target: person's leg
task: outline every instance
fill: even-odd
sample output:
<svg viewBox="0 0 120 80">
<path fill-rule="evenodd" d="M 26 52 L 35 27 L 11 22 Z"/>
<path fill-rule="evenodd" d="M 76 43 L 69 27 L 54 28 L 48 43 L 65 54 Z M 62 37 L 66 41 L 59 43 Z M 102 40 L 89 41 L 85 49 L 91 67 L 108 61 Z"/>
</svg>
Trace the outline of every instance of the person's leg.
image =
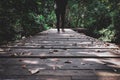
<svg viewBox="0 0 120 80">
<path fill-rule="evenodd" d="M 60 15 L 59 11 L 56 10 L 56 16 L 57 22 L 56 27 L 59 34 L 60 31 Z"/>
<path fill-rule="evenodd" d="M 65 32 L 64 28 L 65 24 L 65 12 L 62 12 L 61 17 L 62 26 L 61 27 L 63 32 Z"/>
</svg>

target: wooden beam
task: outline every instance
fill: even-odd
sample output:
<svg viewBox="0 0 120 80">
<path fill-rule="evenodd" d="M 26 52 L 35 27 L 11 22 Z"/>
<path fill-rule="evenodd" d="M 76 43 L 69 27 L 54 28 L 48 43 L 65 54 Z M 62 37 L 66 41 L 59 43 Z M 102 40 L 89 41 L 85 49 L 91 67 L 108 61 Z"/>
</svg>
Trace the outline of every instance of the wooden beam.
<svg viewBox="0 0 120 80">
<path fill-rule="evenodd" d="M 77 59 L 82 58 L 120 58 L 120 56 L 38 56 L 32 55 L 34 56 L 0 56 L 0 59 L 5 58 L 39 58 L 43 59 L 52 58 L 79 58 Z"/>
</svg>

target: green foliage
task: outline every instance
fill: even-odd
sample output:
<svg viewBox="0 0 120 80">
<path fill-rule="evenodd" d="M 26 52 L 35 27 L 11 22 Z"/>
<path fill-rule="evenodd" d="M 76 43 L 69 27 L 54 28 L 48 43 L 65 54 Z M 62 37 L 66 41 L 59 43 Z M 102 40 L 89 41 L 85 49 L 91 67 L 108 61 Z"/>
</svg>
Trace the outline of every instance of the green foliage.
<svg viewBox="0 0 120 80">
<path fill-rule="evenodd" d="M 28 36 L 36 34 L 38 32 L 42 31 L 46 29 L 48 29 L 53 25 L 50 25 L 54 22 L 55 23 L 53 20 L 53 18 L 56 19 L 52 16 L 54 16 L 52 11 L 52 13 L 51 14 L 51 10 L 53 10 L 52 5 L 50 6 L 51 2 L 53 5 L 53 2 L 52 1 L 38 0 L 0 0 L 0 42 L 12 40 L 18 39 L 22 37 L 23 36 Z"/>
<path fill-rule="evenodd" d="M 88 30 L 88 35 L 101 39 L 106 41 L 110 41 L 119 42 L 120 44 L 120 22 L 119 24 L 120 18 L 120 1 L 118 0 L 82 0 L 76 1 L 78 0 L 74 1 L 75 0 L 69 2 L 69 4 L 70 7 L 68 9 L 69 13 L 67 19 L 67 20 L 69 24 L 70 25 L 74 27 L 80 27 L 87 28 Z"/>
<path fill-rule="evenodd" d="M 102 36 L 99 38 L 102 40 L 111 42 L 111 41 L 115 39 L 115 30 L 112 28 L 114 28 L 113 25 L 110 25 L 108 28 L 100 30 L 99 32 Z"/>
</svg>

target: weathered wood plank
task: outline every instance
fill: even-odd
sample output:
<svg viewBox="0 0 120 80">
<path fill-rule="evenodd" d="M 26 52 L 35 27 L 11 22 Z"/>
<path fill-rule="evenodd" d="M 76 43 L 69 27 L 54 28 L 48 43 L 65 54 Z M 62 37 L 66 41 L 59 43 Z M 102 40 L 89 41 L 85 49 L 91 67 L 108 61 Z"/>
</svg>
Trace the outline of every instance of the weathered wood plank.
<svg viewBox="0 0 120 80">
<path fill-rule="evenodd" d="M 90 70 L 88 69 L 93 70 L 111 70 L 111 72 L 118 73 L 120 72 L 119 68 L 120 64 L 120 62 L 115 62 L 120 60 L 116 60 L 118 59 L 111 61 L 113 60 L 108 59 L 104 60 L 106 59 L 102 60 L 104 59 L 86 59 L 88 58 L 82 59 L 72 59 L 74 58 L 69 59 L 63 58 L 65 59 L 52 58 L 54 59 L 42 59 L 36 58 L 38 59 L 33 58 L 35 59 L 31 58 L 33 59 L 23 58 L 15 59 L 11 58 L 13 59 L 1 59 L 0 65 L 1 69 L 20 69 L 18 68 L 22 69 L 24 64 L 26 67 L 27 68 L 39 68 L 45 70 L 50 70 L 48 69 L 54 70 L 54 68 L 57 70 L 83 70 L 81 69 L 86 70 Z"/>
<path fill-rule="evenodd" d="M 38 76 L 31 75 L 27 76 L 2 76 L 0 79 L 1 80 L 71 80 L 71 77 L 67 76 Z"/>
<path fill-rule="evenodd" d="M 93 47 L 89 46 L 85 47 L 86 46 L 71 46 L 73 47 L 67 46 L 10 46 L 6 47 L 0 47 L 5 49 L 9 48 L 14 49 L 119 49 L 116 47 L 104 47 L 106 46 L 102 47 L 104 46 L 98 46 L 94 47 L 93 45 Z"/>
<path fill-rule="evenodd" d="M 89 70 L 41 70 L 37 73 L 33 75 L 46 76 L 50 75 L 53 76 L 81 76 L 79 75 L 84 76 L 95 76 L 95 73 L 93 71 Z M 1 74 L 0 75 L 3 76 L 15 76 L 13 75 L 18 76 L 25 76 L 30 75 L 28 76 L 32 75 L 28 70 L 28 73 L 25 73 L 25 70 L 23 73 L 22 71 L 20 72 L 19 68 L 17 71 L 17 69 L 11 73 L 9 72 L 13 70 L 10 70 Z"/>
<path fill-rule="evenodd" d="M 17 41 L 15 43 L 5 46 L 1 46 L 0 49 L 0 79 L 3 80 L 108 80 L 106 79 L 113 80 L 119 80 L 120 78 L 120 61 L 119 63 L 120 57 L 120 51 L 118 47 L 116 45 L 109 43 L 104 42 L 85 35 L 83 34 L 79 34 L 67 28 L 65 33 L 56 34 L 58 33 L 55 29 L 51 29 L 40 33 L 35 36 L 24 39 L 20 41 L 21 42 Z M 35 69 L 40 70 L 35 74 L 31 74 L 30 70 L 34 70 Z"/>
<path fill-rule="evenodd" d="M 55 58 L 120 58 L 120 56 L 43 56 L 45 55 L 41 56 L 37 56 L 33 55 L 34 56 L 0 56 L 0 58 L 38 58 L 42 59 Z"/>
<path fill-rule="evenodd" d="M 93 76 L 95 77 L 87 76 L 88 77 L 84 76 L 76 76 L 72 77 L 72 80 L 120 80 L 120 76 Z"/>
</svg>

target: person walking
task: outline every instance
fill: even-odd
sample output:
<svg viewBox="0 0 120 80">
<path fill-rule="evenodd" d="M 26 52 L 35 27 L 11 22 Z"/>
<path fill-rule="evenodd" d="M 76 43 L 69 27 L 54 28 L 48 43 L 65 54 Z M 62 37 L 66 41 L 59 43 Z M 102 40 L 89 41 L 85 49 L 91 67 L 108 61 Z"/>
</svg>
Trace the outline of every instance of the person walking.
<svg viewBox="0 0 120 80">
<path fill-rule="evenodd" d="M 58 33 L 60 33 L 60 26 L 62 28 L 62 32 L 65 32 L 64 28 L 65 24 L 65 18 L 66 8 L 68 1 L 69 0 L 54 0 L 55 4 L 54 6 L 55 8 L 55 12 L 57 21 L 56 26 Z"/>
</svg>

